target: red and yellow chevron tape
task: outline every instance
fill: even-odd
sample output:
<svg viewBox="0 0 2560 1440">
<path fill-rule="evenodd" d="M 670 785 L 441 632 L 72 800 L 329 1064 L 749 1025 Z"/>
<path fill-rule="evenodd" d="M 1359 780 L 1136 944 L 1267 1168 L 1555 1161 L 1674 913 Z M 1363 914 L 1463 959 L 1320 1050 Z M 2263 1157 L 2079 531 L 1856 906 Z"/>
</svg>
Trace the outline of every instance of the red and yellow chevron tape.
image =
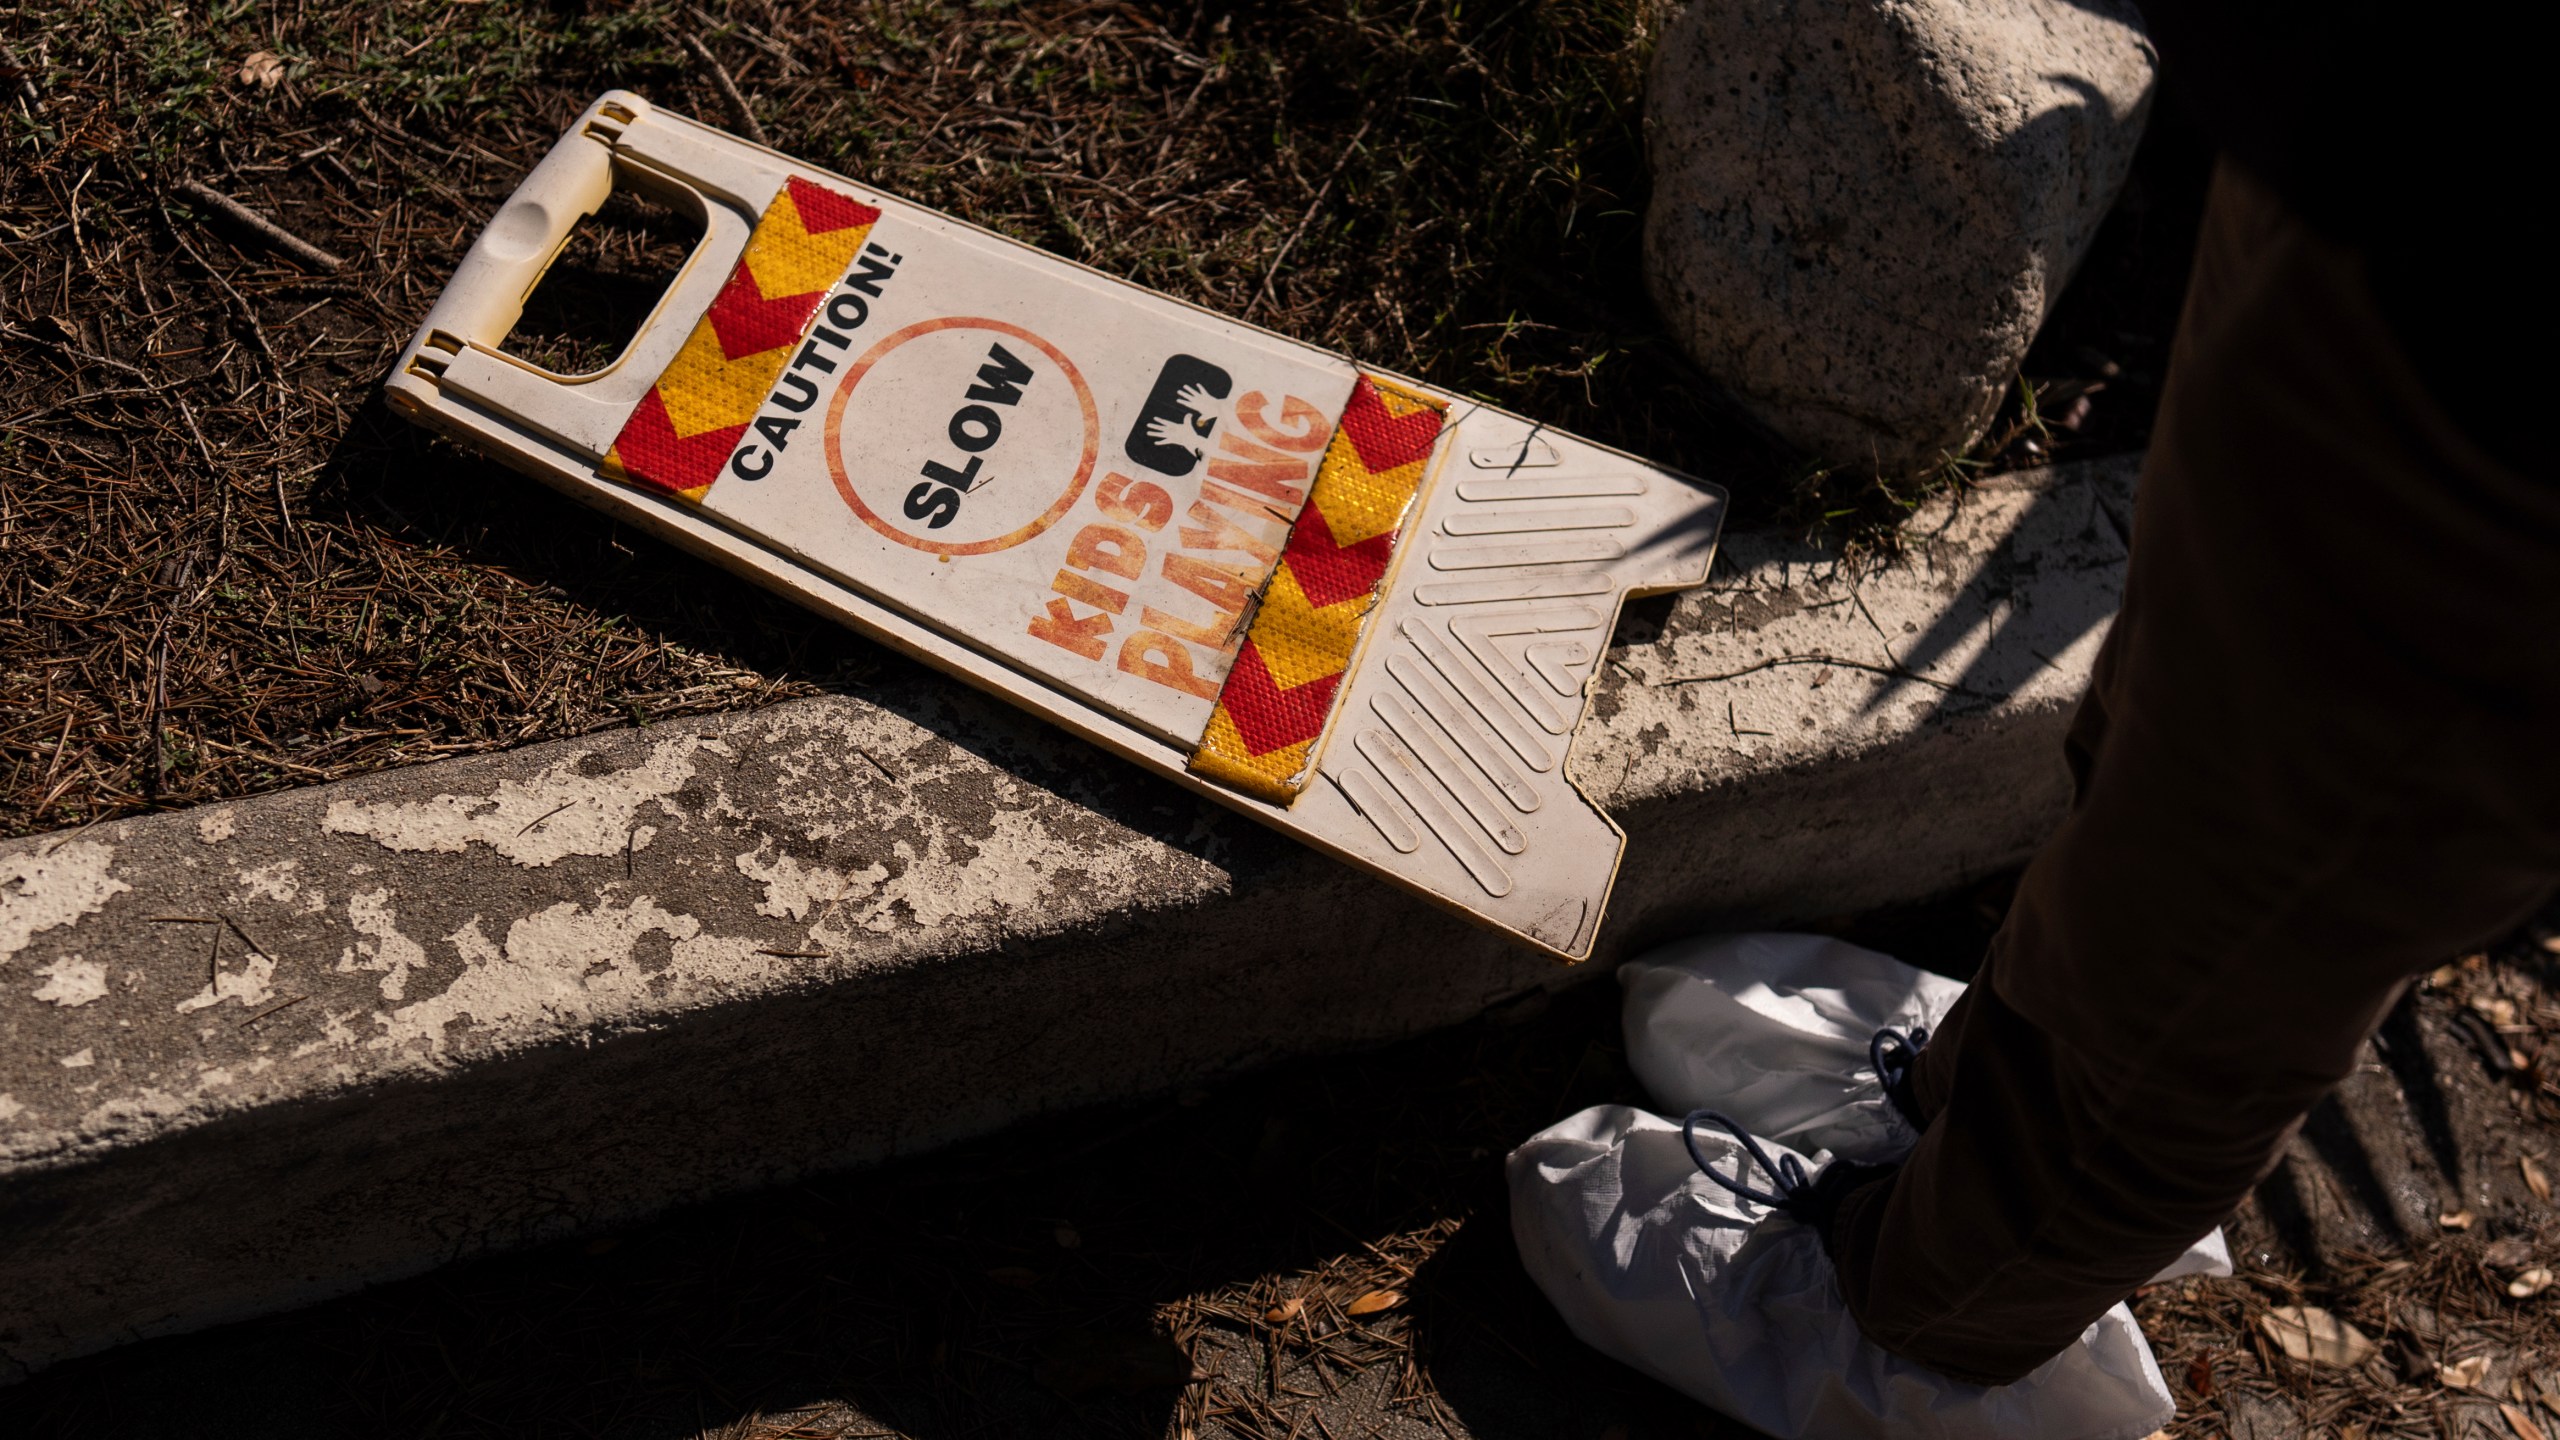
<svg viewBox="0 0 2560 1440">
<path fill-rule="evenodd" d="M 1288 804 L 1308 782 L 1315 746 L 1332 714 L 1338 688 L 1385 577 L 1401 525 L 1417 492 L 1444 421 L 1445 402 L 1362 374 L 1357 381 L 1320 467 L 1308 502 L 1295 523 L 1189 765 L 1191 771 L 1273 803 Z"/>
<path fill-rule="evenodd" d="M 767 206 L 728 280 L 647 395 L 628 417 L 602 467 L 603 473 L 662 493 L 697 501 L 709 489 L 771 390 L 825 296 L 858 255 L 880 211 L 837 192 L 793 176 Z"/>
</svg>

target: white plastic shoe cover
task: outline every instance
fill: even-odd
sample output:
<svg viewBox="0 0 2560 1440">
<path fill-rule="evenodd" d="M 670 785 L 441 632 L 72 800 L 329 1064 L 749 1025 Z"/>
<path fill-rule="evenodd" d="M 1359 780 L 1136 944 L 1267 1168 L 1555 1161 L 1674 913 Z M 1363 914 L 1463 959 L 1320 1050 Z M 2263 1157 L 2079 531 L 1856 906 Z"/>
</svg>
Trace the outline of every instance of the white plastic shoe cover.
<svg viewBox="0 0 2560 1440">
<path fill-rule="evenodd" d="M 1663 946 L 1620 967 L 1628 1064 L 1663 1111 L 1676 1115 L 1709 1106 L 1732 1117 L 1751 1133 L 1809 1155 L 1819 1149 L 1861 1163 L 1889 1163 L 1905 1156 L 1919 1138 L 1888 1099 L 1869 1059 L 1869 1040 L 1881 1029 L 1937 1031 L 1965 985 L 1834 938 L 1790 932 L 1709 936 Z M 2196 1274 L 2228 1276 L 2233 1270 L 2223 1234 L 2216 1228 L 2154 1278 L 2154 1283 Z"/>
<path fill-rule="evenodd" d="M 1808 1154 L 1821 1149 L 1861 1163 L 1885 1163 L 1907 1154 L 1918 1138 L 1886 1097 L 1869 1059 L 1869 1042 L 1879 1029 L 1936 1031 L 1964 990 L 1963 984 L 1839 940 L 1810 934 L 1764 933 L 1705 937 L 1661 947 L 1620 967 L 1627 1062 L 1663 1111 L 1680 1114 L 1708 1106 L 1730 1115 L 1754 1135 Z"/>
<path fill-rule="evenodd" d="M 1949 1379 L 1873 1346 L 1848 1314 L 1818 1235 L 1807 1226 L 1733 1196 L 1696 1170 L 1677 1124 L 1628 1106 L 1591 1108 L 1540 1133 L 1508 1157 L 1514 1233 L 1528 1271 L 1581 1340 L 1726 1414 L 1786 1440 L 2139 1440 L 2167 1423 L 2175 1408 L 2148 1347 L 2125 1305 L 2116 1305 L 2063 1353 L 2018 1383 L 1990 1388 Z M 1740 1147 L 1726 1135 L 1701 1127 L 1699 1151 L 1726 1175 L 1740 1176 Z"/>
</svg>

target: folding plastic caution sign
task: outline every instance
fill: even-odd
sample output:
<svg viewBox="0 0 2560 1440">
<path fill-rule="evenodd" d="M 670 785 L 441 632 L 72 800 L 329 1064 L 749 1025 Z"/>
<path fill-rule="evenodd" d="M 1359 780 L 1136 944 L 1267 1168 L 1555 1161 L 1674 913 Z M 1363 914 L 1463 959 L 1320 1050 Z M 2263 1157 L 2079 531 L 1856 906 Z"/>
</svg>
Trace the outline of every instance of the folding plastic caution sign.
<svg viewBox="0 0 2560 1440">
<path fill-rule="evenodd" d="M 1624 844 L 1620 831 L 1572 782 L 1569 749 L 1622 601 L 1703 582 L 1724 514 L 1721 491 L 1585 441 L 1115 280 L 613 92 L 591 105 L 479 236 L 386 383 L 394 409 L 1311 844 L 1569 960 L 1589 955 Z M 500 349 L 548 264 L 618 183 L 702 218 L 704 238 L 621 357 L 592 375 L 554 375 Z"/>
</svg>

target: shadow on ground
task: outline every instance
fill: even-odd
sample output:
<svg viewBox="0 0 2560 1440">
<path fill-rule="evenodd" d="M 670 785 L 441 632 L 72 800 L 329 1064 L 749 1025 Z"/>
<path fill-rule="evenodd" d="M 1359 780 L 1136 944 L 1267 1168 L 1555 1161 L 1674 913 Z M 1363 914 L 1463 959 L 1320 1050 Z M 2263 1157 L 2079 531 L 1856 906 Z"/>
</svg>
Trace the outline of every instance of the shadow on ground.
<svg viewBox="0 0 2560 1440">
<path fill-rule="evenodd" d="M 1591 1103 L 1642 1100 L 1619 1050 L 1615 987 L 1602 980 L 1362 1056 L 1301 1064 L 1205 1092 L 1056 1117 L 915 1162 L 792 1185 L 588 1239 L 462 1264 L 291 1314 L 132 1346 L 61 1367 L 0 1395 L 0 1434 L 31 1437 L 614 1437 L 618 1440 L 1047 1437 L 1561 1440 L 1710 1440 L 1744 1433 L 1575 1343 L 1521 1272 L 1508 1235 L 1501 1155 L 1535 1128 Z M 2486 1345 L 2500 1357 L 2497 1395 L 2560 1336 L 2549 1316 L 2509 1301 L 2480 1256 L 2489 1238 L 2513 1235 L 2542 1255 L 2551 1207 L 2524 1184 L 2519 1160 L 2551 1142 L 2539 1091 L 2489 1074 L 2460 1017 L 2501 997 L 2540 1026 L 2549 966 L 2527 945 L 2443 971 L 2389 1023 L 2371 1060 L 2309 1126 L 2231 1230 L 2242 1276 L 2154 1289 L 2139 1307 L 2182 1404 L 2178 1435 L 2308 1436 L 2321 1416 L 2413 1417 L 2438 1363 Z M 1938 904 L 1841 924 L 1852 938 L 1954 974 L 1969 973 L 2008 901 L 2006 877 Z M 2309 1301 L 2347 1309 L 2402 1360 L 2318 1377 L 2252 1353 L 2251 1332 L 2268 1305 Z M 2441 1240 L 2439 1214 L 2474 1212 Z"/>
<path fill-rule="evenodd" d="M 1501 1155 L 1537 1127 L 1589 1104 L 1640 1098 L 1619 1051 L 1614 987 L 1601 980 L 1458 1028 L 1351 1058 L 1298 1065 L 1207 1092 L 1058 1117 L 913 1163 L 793 1185 L 606 1235 L 463 1264 L 292 1314 L 137 1345 L 61 1367 L 0 1395 L 0 1432 L 16 1436 L 514 1436 L 913 1436 L 1265 1436 L 1689 1437 L 1733 1434 L 1675 1395 L 1577 1345 L 1520 1271 L 1508 1235 Z M 1869 920 L 1861 938 L 1967 964 L 2000 912 L 1998 886 L 1935 908 Z M 1293 1340 L 1257 1319 L 1294 1295 L 1313 1308 Z M 1356 1319 L 1343 1310 L 1377 1290 L 1403 1303 Z"/>
<path fill-rule="evenodd" d="M 1191 1363 L 1236 1379 L 1276 1411 L 1305 1403 L 1255 1380 L 1259 1349 L 1242 1329 L 1183 1311 L 1322 1269 L 1329 1260 L 1423 1230 L 1435 1238 L 1408 1305 L 1371 1320 L 1340 1349 L 1377 1353 L 1367 1364 L 1328 1367 L 1342 1402 L 1324 1406 L 1334 1436 L 1432 1434 L 1426 1393 L 1476 1436 L 1702 1435 L 1690 1406 L 1573 1344 L 1521 1275 L 1506 1234 L 1500 1152 L 1550 1118 L 1634 1091 L 1617 1053 L 1613 987 L 1589 984 L 1509 1026 L 1481 1023 L 1342 1062 L 1300 1066 L 1205 1094 L 1059 1118 L 917 1163 L 800 1184 L 593 1239 L 465 1264 L 288 1315 L 133 1347 L 60 1368 L 0 1397 L 0 1432 L 30 1436 L 615 1436 L 645 1440 L 702 1434 L 1169 1436 L 1180 1418 L 1210 1422 L 1222 1385 L 1184 1383 Z M 1321 1394 L 1304 1362 L 1283 1383 Z M 1260 1434 L 1250 1424 L 1211 1425 L 1199 1433 Z"/>
</svg>

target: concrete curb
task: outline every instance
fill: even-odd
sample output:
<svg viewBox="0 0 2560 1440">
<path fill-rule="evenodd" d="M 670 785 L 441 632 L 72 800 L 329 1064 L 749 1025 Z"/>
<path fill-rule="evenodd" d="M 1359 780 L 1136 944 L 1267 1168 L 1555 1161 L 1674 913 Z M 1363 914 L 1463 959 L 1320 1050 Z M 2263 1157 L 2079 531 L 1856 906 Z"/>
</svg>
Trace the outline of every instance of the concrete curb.
<svg viewBox="0 0 2560 1440">
<path fill-rule="evenodd" d="M 1733 539 L 1709 588 L 1625 627 L 1572 764 L 1632 837 L 1600 961 L 1571 970 L 1517 949 L 933 676 L 916 674 L 862 693 L 588 738 L 0 845 L 0 1377 L 129 1340 L 274 1310 L 430 1266 L 808 1172 L 914 1152 L 1065 1107 L 1154 1092 L 1290 1057 L 1374 1044 L 1466 1018 L 1512 995 L 1601 975 L 1610 957 L 1696 927 L 1797 921 L 1936 894 L 2023 857 L 2059 817 L 2068 790 L 2056 744 L 2120 588 L 2134 463 L 2114 460 L 1990 482 L 1914 518 L 1902 558 L 1870 567 L 1765 537 Z"/>
</svg>

